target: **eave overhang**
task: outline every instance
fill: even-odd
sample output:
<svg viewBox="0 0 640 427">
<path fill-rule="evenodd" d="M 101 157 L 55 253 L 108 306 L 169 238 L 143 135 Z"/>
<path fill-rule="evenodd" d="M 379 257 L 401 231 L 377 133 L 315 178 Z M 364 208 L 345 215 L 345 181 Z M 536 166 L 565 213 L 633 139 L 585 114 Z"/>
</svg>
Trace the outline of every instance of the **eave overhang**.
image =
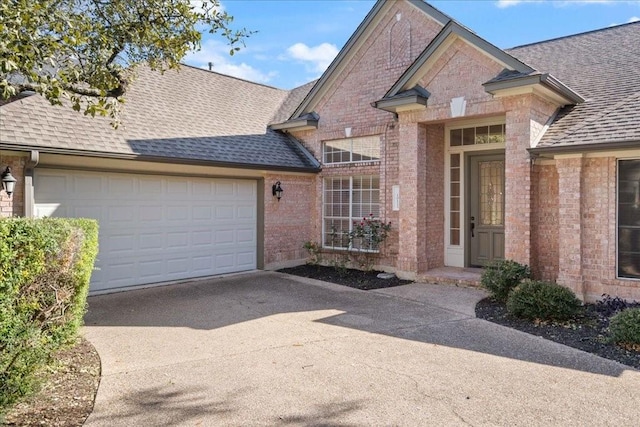
<svg viewBox="0 0 640 427">
<path fill-rule="evenodd" d="M 302 167 L 266 164 L 244 163 L 237 162 L 197 159 L 161 156 L 157 155 L 149 155 L 133 153 L 124 153 L 104 152 L 40 146 L 28 147 L 22 146 L 18 144 L 3 144 L 3 148 L 14 150 L 31 151 L 37 150 L 40 154 L 54 154 L 85 157 L 94 157 L 98 158 L 142 161 L 158 163 L 168 163 L 175 164 L 199 166 L 222 167 L 234 169 L 262 170 L 269 171 L 282 171 L 308 173 L 319 173 L 321 170 L 321 165 L 314 159 L 314 166 Z"/>
<path fill-rule="evenodd" d="M 529 93 L 535 93 L 555 103 L 559 106 L 572 105 L 578 104 L 584 102 L 584 98 L 557 79 L 548 73 L 537 73 L 520 77 L 486 82 L 483 85 L 486 92 L 498 98 Z"/>
<path fill-rule="evenodd" d="M 632 139 L 630 140 L 623 140 L 605 141 L 597 143 L 560 145 L 556 145 L 528 148 L 528 152 L 534 157 L 539 157 L 552 158 L 557 155 L 586 153 L 601 152 L 620 150 L 636 149 L 640 148 L 640 141 L 637 139 Z"/>
<path fill-rule="evenodd" d="M 269 125 L 270 129 L 289 132 L 294 131 L 300 131 L 318 129 L 319 116 L 316 112 L 312 112 L 296 118 L 288 120 L 284 122 Z"/>
<path fill-rule="evenodd" d="M 397 113 L 407 111 L 423 110 L 427 108 L 428 99 L 430 95 L 428 91 L 419 86 L 417 86 L 407 91 L 401 92 L 393 96 L 386 97 L 372 103 L 371 105 L 376 108 L 390 112 Z"/>
</svg>

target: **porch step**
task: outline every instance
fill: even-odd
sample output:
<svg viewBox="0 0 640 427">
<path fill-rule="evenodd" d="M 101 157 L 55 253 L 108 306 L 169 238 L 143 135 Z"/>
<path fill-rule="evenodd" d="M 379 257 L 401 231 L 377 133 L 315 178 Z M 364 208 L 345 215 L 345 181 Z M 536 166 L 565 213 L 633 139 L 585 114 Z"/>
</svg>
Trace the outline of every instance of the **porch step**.
<svg viewBox="0 0 640 427">
<path fill-rule="evenodd" d="M 468 268 L 446 267 L 432 269 L 418 276 L 417 281 L 429 283 L 438 283 L 451 284 L 460 286 L 479 287 L 481 276 L 483 270 L 480 268 Z"/>
</svg>

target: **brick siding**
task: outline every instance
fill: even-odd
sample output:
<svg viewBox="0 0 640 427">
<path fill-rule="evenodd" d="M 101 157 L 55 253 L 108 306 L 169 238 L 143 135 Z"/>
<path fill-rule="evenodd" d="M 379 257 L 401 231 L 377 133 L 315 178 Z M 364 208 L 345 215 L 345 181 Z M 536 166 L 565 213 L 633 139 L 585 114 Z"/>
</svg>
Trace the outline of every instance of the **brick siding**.
<svg viewBox="0 0 640 427">
<path fill-rule="evenodd" d="M 0 155 L 0 174 L 4 172 L 6 167 L 10 166 L 12 176 L 17 179 L 15 190 L 11 197 L 8 196 L 4 190 L 0 190 L 0 217 L 24 216 L 24 188 L 25 182 L 24 175 L 27 157 Z"/>
</svg>

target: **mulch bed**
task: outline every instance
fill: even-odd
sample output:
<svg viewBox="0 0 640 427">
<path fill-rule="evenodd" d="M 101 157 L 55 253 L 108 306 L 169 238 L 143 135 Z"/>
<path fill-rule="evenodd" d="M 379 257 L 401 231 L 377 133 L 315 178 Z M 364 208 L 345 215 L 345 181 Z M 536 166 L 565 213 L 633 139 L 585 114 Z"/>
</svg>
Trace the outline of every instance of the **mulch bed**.
<svg viewBox="0 0 640 427">
<path fill-rule="evenodd" d="M 413 281 L 400 279 L 394 275 L 392 278 L 384 279 L 376 277 L 383 272 L 377 271 L 362 271 L 353 269 L 341 268 L 337 268 L 319 265 L 305 264 L 305 265 L 277 270 L 284 273 L 330 282 L 363 290 L 372 290 L 404 285 L 411 283 Z"/>
<path fill-rule="evenodd" d="M 40 377 L 43 382 L 40 390 L 19 403 L 6 414 L 4 424 L 10 426 L 40 426 L 73 427 L 82 426 L 92 411 L 95 397 L 100 379 L 100 359 L 94 347 L 85 338 L 79 338 L 77 344 L 72 347 L 58 352 L 54 357 L 54 366 L 40 373 Z M 0 418 L 0 425 L 3 423 Z"/>
<path fill-rule="evenodd" d="M 504 304 L 496 302 L 489 298 L 485 298 L 476 305 L 476 317 L 538 336 L 612 360 L 640 370 L 640 352 L 631 349 L 627 349 L 612 343 L 608 342 L 608 329 L 610 317 L 618 312 L 609 305 L 605 303 L 585 305 L 583 314 L 571 322 L 532 322 L 527 320 L 519 319 L 509 315 Z M 640 306 L 640 304 L 628 304 L 627 307 Z"/>
</svg>

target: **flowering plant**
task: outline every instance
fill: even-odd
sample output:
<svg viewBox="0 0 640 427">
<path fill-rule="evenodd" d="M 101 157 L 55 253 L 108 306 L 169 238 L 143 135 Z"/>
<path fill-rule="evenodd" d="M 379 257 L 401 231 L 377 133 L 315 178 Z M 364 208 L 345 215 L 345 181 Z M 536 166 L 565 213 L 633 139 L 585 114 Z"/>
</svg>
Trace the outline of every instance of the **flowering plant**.
<svg viewBox="0 0 640 427">
<path fill-rule="evenodd" d="M 379 250 L 380 244 L 386 240 L 391 229 L 391 222 L 385 222 L 374 217 L 372 213 L 368 216 L 359 221 L 354 221 L 352 230 L 349 234 L 351 247 L 363 250 L 375 251 Z"/>
</svg>

